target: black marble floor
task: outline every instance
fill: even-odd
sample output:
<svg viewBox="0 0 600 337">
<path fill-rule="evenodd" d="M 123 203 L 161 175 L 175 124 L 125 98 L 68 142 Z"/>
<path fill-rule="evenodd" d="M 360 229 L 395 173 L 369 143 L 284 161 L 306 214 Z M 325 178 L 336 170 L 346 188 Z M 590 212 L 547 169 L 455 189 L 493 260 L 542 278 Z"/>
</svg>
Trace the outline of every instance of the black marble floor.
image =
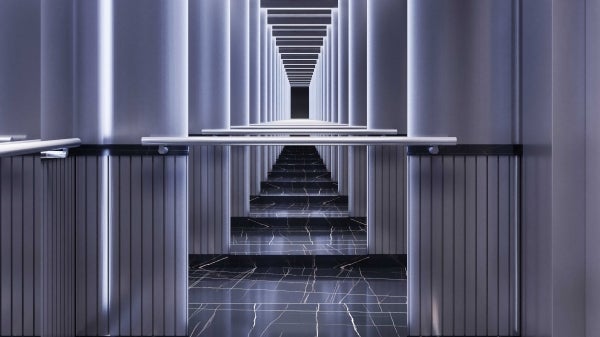
<svg viewBox="0 0 600 337">
<path fill-rule="evenodd" d="M 366 218 L 350 218 L 348 208 L 348 196 L 339 194 L 337 182 L 331 179 L 331 174 L 314 146 L 285 146 L 269 174 L 267 180 L 262 182 L 260 195 L 251 196 L 249 218 L 232 219 L 230 246 L 230 254 L 257 254 L 354 255 L 362 255 L 367 254 Z"/>
<path fill-rule="evenodd" d="M 232 218 L 231 229 L 233 234 L 230 241 L 230 254 L 250 254 L 263 255 L 267 254 L 284 255 L 363 255 L 367 253 L 366 230 L 366 218 L 321 218 L 315 217 L 313 218 Z"/>
<path fill-rule="evenodd" d="M 331 256 L 211 256 L 198 259 L 190 258 L 191 266 L 189 278 L 189 336 L 218 336 L 222 337 L 253 336 L 269 337 L 274 336 L 406 336 L 407 314 L 406 273 L 405 260 L 398 256 L 357 256 L 353 257 Z"/>
<path fill-rule="evenodd" d="M 347 196 L 337 194 L 337 183 L 331 179 L 331 174 L 327 169 L 315 146 L 285 146 L 269 174 L 267 180 L 262 182 L 260 195 L 251 196 L 250 211 L 250 217 L 256 218 L 265 217 L 349 217 Z"/>
</svg>

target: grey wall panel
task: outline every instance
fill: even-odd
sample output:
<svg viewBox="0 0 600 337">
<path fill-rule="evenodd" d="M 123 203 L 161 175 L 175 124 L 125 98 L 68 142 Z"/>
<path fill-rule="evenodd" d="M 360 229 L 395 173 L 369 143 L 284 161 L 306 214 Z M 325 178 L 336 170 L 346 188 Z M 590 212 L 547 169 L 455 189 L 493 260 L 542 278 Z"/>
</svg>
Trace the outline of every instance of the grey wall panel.
<svg viewBox="0 0 600 337">
<path fill-rule="evenodd" d="M 350 146 L 348 160 L 349 165 L 348 176 L 348 185 L 349 211 L 352 217 L 367 217 L 367 153 L 366 146 Z"/>
<path fill-rule="evenodd" d="M 110 180 L 109 187 L 110 204 L 109 229 L 109 271 L 108 280 L 110 307 L 108 311 L 108 325 L 110 335 L 133 336 L 150 333 L 154 335 L 187 336 L 187 203 L 188 195 L 187 180 L 188 158 L 184 156 L 116 156 L 110 158 L 108 163 Z M 152 284 L 143 278 L 149 276 Z M 151 238 L 151 242 L 146 242 L 144 238 Z M 148 222 L 143 220 L 151 218 Z"/>
<path fill-rule="evenodd" d="M 408 132 L 409 136 L 457 136 L 462 144 L 499 144 L 512 142 L 513 115 L 513 83 L 518 80 L 513 77 L 513 1 L 497 0 L 452 0 L 448 1 L 426 0 L 409 0 L 407 17 L 409 35 L 407 40 L 408 62 L 407 80 Z"/>
<path fill-rule="evenodd" d="M 231 67 L 230 71 L 231 101 L 230 106 L 231 110 L 230 121 L 230 125 L 248 125 L 250 118 L 250 89 L 255 86 L 250 84 L 250 27 L 250 1 L 241 1 L 233 4 L 230 8 L 230 37 Z"/>
<path fill-rule="evenodd" d="M 230 32 L 231 28 L 230 19 L 230 0 L 194 0 L 189 2 L 189 99 L 189 133 L 199 133 L 204 128 L 226 128 L 230 127 L 231 53 Z M 213 51 L 207 54 L 206 50 Z"/>
<path fill-rule="evenodd" d="M 0 336 L 25 336 L 40 335 L 41 311 L 41 263 L 42 251 L 41 247 L 42 189 L 41 165 L 39 157 L 29 156 L 20 156 L 0 159 L 0 269 L 1 278 L 0 305 Z"/>
<path fill-rule="evenodd" d="M 249 59 L 250 65 L 250 83 L 249 87 L 250 93 L 249 122 L 253 124 L 260 122 L 260 112 L 261 108 L 260 104 L 261 90 L 260 84 L 261 79 L 260 66 L 261 62 L 260 53 L 260 48 L 261 28 L 260 24 L 261 16 L 260 5 L 259 0 L 249 0 L 249 37 L 250 55 Z"/>
<path fill-rule="evenodd" d="M 337 37 L 338 43 L 338 62 L 337 60 L 338 68 L 337 74 L 338 74 L 337 82 L 338 90 L 338 123 L 348 123 L 348 44 L 348 0 L 338 0 L 338 33 Z"/>
<path fill-rule="evenodd" d="M 259 146 L 250 147 L 250 195 L 257 195 L 260 191 L 260 185 L 262 178 L 262 165 L 261 154 L 262 152 Z"/>
<path fill-rule="evenodd" d="M 182 136 L 188 134 L 188 77 L 192 72 L 188 72 L 188 27 L 188 8 L 188 1 L 184 0 L 165 1 L 161 0 L 131 0 L 127 1 L 113 1 L 114 49 L 114 107 L 111 136 L 112 143 L 138 144 L 140 135 Z M 194 75 L 189 77 L 195 80 Z"/>
<path fill-rule="evenodd" d="M 338 149 L 338 192 L 343 195 L 347 195 L 348 193 L 348 147 L 344 146 L 339 146 Z"/>
<path fill-rule="evenodd" d="M 600 91 L 600 66 L 596 60 L 600 59 L 600 43 L 596 37 L 600 34 L 600 3 L 596 1 L 587 1 L 586 6 L 586 107 L 587 112 L 586 121 L 586 129 L 590 130 L 586 136 L 586 197 L 587 201 L 586 214 L 586 268 L 587 272 L 586 279 L 586 332 L 591 333 L 600 331 L 600 320 L 596 319 L 600 316 L 600 266 L 597 262 L 600 258 L 600 246 L 596 244 L 600 234 L 600 226 L 597 225 L 600 218 L 600 208 L 596 206 L 600 204 L 600 179 L 597 174 L 600 170 L 600 155 L 598 151 L 600 142 L 600 135 L 597 131 L 600 127 L 600 98 L 595 93 Z"/>
<path fill-rule="evenodd" d="M 551 203 L 552 227 L 551 237 L 552 251 L 552 264 L 551 268 L 553 311 L 560 310 L 560 314 L 554 314 L 552 318 L 553 332 L 554 336 L 573 335 L 586 336 L 585 325 L 585 302 L 586 298 L 585 289 L 585 254 L 586 230 L 585 207 L 586 181 L 585 156 L 586 140 L 583 136 L 586 132 L 585 86 L 586 82 L 585 53 L 585 22 L 586 0 L 577 0 L 567 2 L 553 1 L 552 8 L 552 139 L 552 199 Z"/>
<path fill-rule="evenodd" d="M 367 0 L 348 0 L 348 94 L 348 108 L 349 118 L 348 120 L 351 125 L 361 125 L 363 126 L 367 124 Z"/>
<path fill-rule="evenodd" d="M 367 189 L 367 216 L 368 246 L 370 254 L 407 254 L 406 223 L 406 152 L 405 147 L 391 146 L 367 147 Z"/>
<path fill-rule="evenodd" d="M 552 50 L 552 2 L 544 0 L 522 1 L 521 12 L 521 64 L 521 100 L 523 155 L 523 180 L 522 193 L 523 205 L 521 246 L 522 244 L 522 336 L 552 336 L 552 308 L 551 259 L 552 252 L 551 237 L 551 203 L 552 169 L 551 165 L 552 151 L 552 77 L 551 72 Z"/>
<path fill-rule="evenodd" d="M 76 225 L 74 213 L 75 179 L 75 161 L 72 157 L 65 160 L 51 160 L 43 162 L 44 186 L 44 205 L 42 241 L 42 287 L 41 291 L 42 319 L 41 336 L 75 336 L 75 256 L 76 252 L 74 243 Z"/>
<path fill-rule="evenodd" d="M 231 156 L 229 147 L 195 146 L 190 148 L 189 189 L 189 254 L 228 254 L 230 219 L 230 166 Z"/>
<path fill-rule="evenodd" d="M 243 147 L 237 146 L 231 148 L 231 180 L 230 184 L 231 188 L 231 217 L 242 217 L 247 216 L 249 212 L 250 196 L 250 147 L 247 146 Z"/>
<path fill-rule="evenodd" d="M 76 296 L 75 310 L 76 330 L 77 335 L 83 336 L 90 335 L 105 335 L 109 334 L 108 319 L 109 291 L 108 287 L 109 267 L 109 253 L 108 236 L 109 232 L 108 219 L 108 181 L 109 177 L 108 164 L 108 157 L 88 156 L 77 156 L 75 160 L 76 170 L 74 179 L 76 184 L 74 209 L 76 222 L 75 258 Z"/>
<path fill-rule="evenodd" d="M 13 134 L 27 135 L 31 139 L 40 138 L 40 108 L 41 62 L 40 58 L 41 36 L 41 5 L 39 0 L 5 0 L 0 3 L 0 47 L 4 51 L 0 57 L 0 135 Z"/>
<path fill-rule="evenodd" d="M 47 139 L 68 138 L 73 136 L 73 106 L 75 94 L 74 71 L 74 55 L 73 44 L 75 19 L 73 11 L 73 0 L 59 0 L 54 2 L 41 1 L 41 127 L 41 137 Z"/>
<path fill-rule="evenodd" d="M 188 160 L 186 156 L 135 156 L 79 156 L 61 160 L 45 161 L 45 185 L 47 202 L 44 215 L 43 314 L 43 335 L 74 336 L 118 335 L 123 336 L 156 335 L 187 336 L 187 172 Z"/>
<path fill-rule="evenodd" d="M 433 336 L 444 335 L 511 336 L 520 334 L 515 329 L 518 319 L 515 310 L 519 305 L 517 284 L 515 279 L 518 266 L 515 258 L 517 219 L 514 201 L 519 191 L 515 189 L 515 163 L 517 156 L 461 156 L 445 155 L 441 156 L 409 156 L 409 200 L 408 233 L 410 238 L 408 250 L 409 262 L 409 329 L 411 335 Z"/>
<path fill-rule="evenodd" d="M 407 110 L 407 73 L 406 64 L 407 49 L 406 38 L 407 34 L 406 13 L 407 4 L 405 0 L 380 0 L 376 1 L 369 1 L 367 5 L 367 37 L 368 45 L 366 58 L 367 69 L 366 73 L 367 93 L 367 128 L 395 128 L 400 133 L 406 133 Z"/>
</svg>

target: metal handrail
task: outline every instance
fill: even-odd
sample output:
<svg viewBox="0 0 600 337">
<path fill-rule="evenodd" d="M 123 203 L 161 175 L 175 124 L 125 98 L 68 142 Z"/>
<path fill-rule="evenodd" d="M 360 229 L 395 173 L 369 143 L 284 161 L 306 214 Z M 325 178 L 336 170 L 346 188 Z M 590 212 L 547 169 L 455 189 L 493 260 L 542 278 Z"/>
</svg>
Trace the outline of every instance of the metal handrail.
<svg viewBox="0 0 600 337">
<path fill-rule="evenodd" d="M 337 135 L 398 135 L 397 129 L 354 129 L 332 128 L 283 128 L 279 129 L 271 128 L 253 128 L 251 129 L 203 129 L 201 132 L 202 135 L 252 135 L 256 136 L 263 135 L 288 134 L 311 134 L 316 135 L 320 134 Z"/>
<path fill-rule="evenodd" d="M 24 135 L 0 135 L 0 143 L 6 142 L 21 141 L 26 140 L 28 136 Z"/>
<path fill-rule="evenodd" d="M 326 136 L 319 136 L 315 137 L 307 136 L 279 136 L 267 137 L 245 136 L 214 137 L 202 136 L 194 136 L 190 137 L 143 137 L 141 140 L 142 145 L 157 145 L 161 146 L 176 145 L 211 145 L 234 146 L 286 145 L 340 145 L 344 146 L 355 145 L 423 145 L 431 146 L 448 145 L 454 145 L 458 142 L 456 137 L 417 137 L 395 136 L 348 136 L 344 137 Z"/>
<path fill-rule="evenodd" d="M 5 157 L 32 154 L 50 150 L 55 150 L 60 149 L 77 147 L 81 144 L 81 140 L 78 138 L 68 138 L 70 139 L 47 140 L 33 140 L 9 142 L 5 143 L 0 143 L 0 157 Z"/>
</svg>

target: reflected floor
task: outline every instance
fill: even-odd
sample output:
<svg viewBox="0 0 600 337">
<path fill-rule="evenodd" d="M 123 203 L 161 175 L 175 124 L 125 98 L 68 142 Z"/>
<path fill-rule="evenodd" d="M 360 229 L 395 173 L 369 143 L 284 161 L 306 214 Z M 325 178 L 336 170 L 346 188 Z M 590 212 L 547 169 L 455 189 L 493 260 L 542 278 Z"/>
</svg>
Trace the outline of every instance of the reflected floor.
<svg viewBox="0 0 600 337">
<path fill-rule="evenodd" d="M 262 219 L 252 218 L 232 218 L 230 249 L 230 254 L 295 255 L 363 255 L 367 253 L 366 218 L 266 218 Z"/>
<path fill-rule="evenodd" d="M 405 259 L 399 256 L 321 257 L 291 257 L 273 256 L 269 257 L 213 256 L 190 260 L 192 264 L 189 276 L 189 336 L 219 336 L 223 337 L 252 336 L 269 337 L 274 336 L 406 336 L 407 315 L 406 276 Z"/>
</svg>

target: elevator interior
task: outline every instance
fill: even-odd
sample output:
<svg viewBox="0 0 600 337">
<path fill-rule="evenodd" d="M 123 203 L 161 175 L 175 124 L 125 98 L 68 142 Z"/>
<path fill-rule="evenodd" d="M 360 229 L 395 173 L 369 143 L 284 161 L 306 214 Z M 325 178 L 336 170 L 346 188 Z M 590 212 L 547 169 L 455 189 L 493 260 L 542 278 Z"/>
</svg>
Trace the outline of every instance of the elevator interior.
<svg viewBox="0 0 600 337">
<path fill-rule="evenodd" d="M 600 4 L 595 0 L 245 0 L 52 0 L 2 0 L 0 8 L 0 132 L 0 156 L 0 336 L 139 336 L 327 334 L 368 335 L 593 336 L 600 330 L 599 209 L 600 192 L 599 115 Z M 327 197 L 304 195 L 301 207 L 291 179 L 323 179 L 330 187 Z M 292 120 L 291 90 L 297 86 L 308 88 L 310 102 L 307 120 Z M 314 200 L 326 211 L 341 218 L 307 216 Z M 316 160 L 312 168 L 291 162 L 298 156 Z M 293 216 L 282 223 L 281 201 Z"/>
</svg>

